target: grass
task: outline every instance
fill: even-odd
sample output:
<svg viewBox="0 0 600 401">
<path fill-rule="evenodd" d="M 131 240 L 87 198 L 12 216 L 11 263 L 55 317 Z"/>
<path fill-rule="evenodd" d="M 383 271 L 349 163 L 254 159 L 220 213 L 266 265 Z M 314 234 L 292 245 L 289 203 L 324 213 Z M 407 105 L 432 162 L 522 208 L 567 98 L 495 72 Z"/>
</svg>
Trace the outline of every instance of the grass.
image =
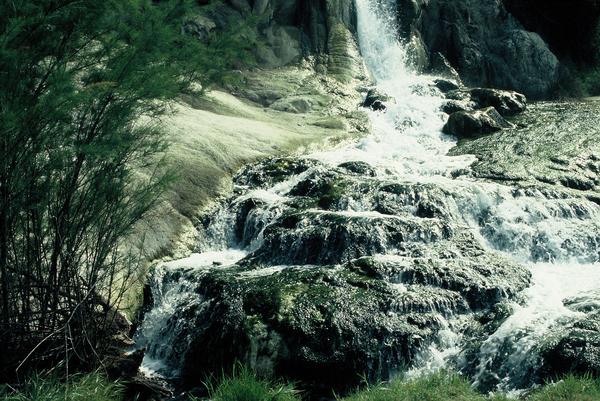
<svg viewBox="0 0 600 401">
<path fill-rule="evenodd" d="M 361 390 L 349 397 L 341 399 L 340 401 L 508 401 L 509 399 L 502 395 L 484 395 L 471 388 L 470 384 L 465 379 L 458 375 L 450 373 L 439 373 L 427 377 L 405 381 L 401 380 Z M 524 397 L 523 401 L 600 401 L 600 379 L 588 376 L 579 377 L 570 375 L 559 381 L 548 384 Z"/>
<path fill-rule="evenodd" d="M 64 382 L 53 376 L 47 377 L 39 375 L 29 379 L 19 391 L 14 391 L 8 386 L 0 386 L 0 401 L 121 401 L 123 398 L 123 387 L 118 383 L 112 382 L 108 380 L 103 376 L 96 373 L 71 377 L 68 382 Z"/>
<path fill-rule="evenodd" d="M 549 384 L 543 387 L 526 398 L 527 401 L 596 401 L 600 400 L 600 378 L 593 378 L 590 376 L 577 377 L 577 376 L 570 375 L 554 384 Z"/>
<path fill-rule="evenodd" d="M 257 378 L 255 374 L 250 369 L 240 365 L 236 365 L 233 375 L 229 376 L 223 376 L 218 384 L 212 383 L 206 383 L 208 388 L 211 401 L 300 401 L 300 398 L 291 385 L 279 383 Z"/>
<path fill-rule="evenodd" d="M 398 380 L 393 382 L 371 387 L 361 390 L 350 396 L 341 400 L 343 401 L 484 401 L 489 399 L 489 398 L 473 390 L 467 381 L 458 375 L 443 372 L 422 378 L 407 380 Z M 503 398 L 494 398 L 494 401 L 499 401 Z"/>
<path fill-rule="evenodd" d="M 443 372 L 426 377 L 409 380 L 399 380 L 365 388 L 347 397 L 337 399 L 340 401 L 508 401 L 507 397 L 500 395 L 484 395 L 471 388 L 470 384 L 462 377 L 456 374 Z M 73 376 L 67 384 L 53 377 L 34 376 L 17 393 L 6 386 L 0 386 L 0 401 L 123 401 L 123 389 L 120 384 L 108 381 L 102 375 L 94 374 Z M 210 401 L 300 401 L 301 397 L 291 385 L 257 378 L 249 368 L 237 366 L 233 374 L 207 384 Z M 522 401 L 600 401 L 600 379 L 589 376 L 576 376 L 570 375 L 559 381 L 544 386 L 525 397 Z M 201 401 L 193 398 L 189 401 Z"/>
</svg>

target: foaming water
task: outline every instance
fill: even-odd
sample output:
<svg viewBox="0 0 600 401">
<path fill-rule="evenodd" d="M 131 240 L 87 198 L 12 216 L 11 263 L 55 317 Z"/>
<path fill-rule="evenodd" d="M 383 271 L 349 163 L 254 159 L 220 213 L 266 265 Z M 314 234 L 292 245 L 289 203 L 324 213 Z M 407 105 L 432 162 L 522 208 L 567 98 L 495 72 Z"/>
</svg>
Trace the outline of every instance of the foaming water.
<svg viewBox="0 0 600 401">
<path fill-rule="evenodd" d="M 393 175 L 415 181 L 431 175 L 449 176 L 452 171 L 466 167 L 472 163 L 474 158 L 470 156 L 450 157 L 446 154 L 456 143 L 455 139 L 440 132 L 447 117 L 440 111 L 443 100 L 440 92 L 431 85 L 431 77 L 420 75 L 410 67 L 405 48 L 398 38 L 396 23 L 395 2 L 357 0 L 358 30 L 361 53 L 376 85 L 378 91 L 393 98 L 387 104 L 387 112 L 370 112 L 372 129 L 371 134 L 355 145 L 311 155 L 316 158 L 333 164 L 349 160 L 360 160 L 390 171 Z"/>
<path fill-rule="evenodd" d="M 338 152 L 339 159 L 329 156 L 330 160 L 359 159 L 384 167 L 403 180 L 434 183 L 450 190 L 455 214 L 491 249 L 499 251 L 528 266 L 532 273 L 532 286 L 523 294 L 524 304 L 514 305 L 515 311 L 481 346 L 475 384 L 479 386 L 486 376 L 492 375 L 497 389 L 507 392 L 532 385 L 529 376 L 540 364 L 537 348 L 557 322 L 575 316 L 579 313 L 564 305 L 565 299 L 600 288 L 600 215 L 597 205 L 582 199 L 548 195 L 535 190 L 517 191 L 510 187 L 491 183 L 481 183 L 463 179 L 456 180 L 448 179 L 449 173 L 469 166 L 475 160 L 470 157 L 449 157 L 446 152 L 455 145 L 455 140 L 440 133 L 445 119 L 440 112 L 442 97 L 426 83 L 430 78 L 417 74 L 411 69 L 406 48 L 397 38 L 395 4 L 369 0 L 357 0 L 358 26 L 361 51 L 379 91 L 395 98 L 396 102 L 390 102 L 386 113 L 371 112 L 373 132 L 355 147 Z M 409 376 L 429 373 L 443 367 L 460 352 L 461 335 L 448 324 L 439 339 L 419 356 Z"/>
<path fill-rule="evenodd" d="M 515 309 L 512 315 L 481 345 L 474 385 L 481 386 L 491 375 L 497 390 L 508 392 L 526 388 L 535 383 L 535 368 L 540 365 L 539 346 L 551 334 L 555 324 L 561 320 L 584 316 L 582 312 L 566 306 L 564 300 L 579 296 L 585 297 L 587 292 L 600 289 L 600 264 L 557 264 L 539 263 L 530 265 L 533 276 L 533 285 L 525 291 L 526 302 L 521 305 L 514 305 Z"/>
</svg>

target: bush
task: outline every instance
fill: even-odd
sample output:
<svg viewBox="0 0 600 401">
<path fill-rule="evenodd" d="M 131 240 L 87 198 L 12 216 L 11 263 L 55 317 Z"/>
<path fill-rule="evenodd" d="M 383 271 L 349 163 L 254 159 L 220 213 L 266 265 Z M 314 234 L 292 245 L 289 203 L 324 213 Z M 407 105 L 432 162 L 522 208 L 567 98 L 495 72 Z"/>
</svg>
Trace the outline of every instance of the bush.
<svg viewBox="0 0 600 401">
<path fill-rule="evenodd" d="M 56 401 L 60 400 L 67 401 L 119 401 L 123 399 L 123 389 L 121 385 L 117 383 L 108 381 L 104 376 L 94 373 L 86 375 L 71 377 L 68 382 L 62 382 L 54 376 L 52 377 L 35 376 L 28 380 L 19 391 L 11 391 L 9 387 L 0 388 L 0 401 Z"/>
</svg>

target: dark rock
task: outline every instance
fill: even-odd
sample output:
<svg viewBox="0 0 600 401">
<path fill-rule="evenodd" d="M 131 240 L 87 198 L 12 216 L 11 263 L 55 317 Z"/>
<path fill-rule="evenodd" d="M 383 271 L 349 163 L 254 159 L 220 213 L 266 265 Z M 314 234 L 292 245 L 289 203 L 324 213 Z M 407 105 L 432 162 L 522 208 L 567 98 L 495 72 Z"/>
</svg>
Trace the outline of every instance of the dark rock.
<svg viewBox="0 0 600 401">
<path fill-rule="evenodd" d="M 258 164 L 246 166 L 234 179 L 234 183 L 237 185 L 247 186 L 253 188 L 263 188 L 282 181 L 292 175 L 300 174 L 317 165 L 316 161 L 309 159 L 287 158 L 272 158 Z"/>
<path fill-rule="evenodd" d="M 373 111 L 385 111 L 387 108 L 387 106 L 380 100 L 375 100 L 370 107 Z"/>
<path fill-rule="evenodd" d="M 574 189 L 586 191 L 594 189 L 596 185 L 594 181 L 588 178 L 580 176 L 574 175 L 569 175 L 561 178 L 560 180 L 561 184 L 567 187 Z"/>
<path fill-rule="evenodd" d="M 141 349 L 128 353 L 122 353 L 118 355 L 110 356 L 102 362 L 109 377 L 113 380 L 122 379 L 129 379 L 135 377 L 142 362 L 144 356 L 145 350 Z"/>
<path fill-rule="evenodd" d="M 441 52 L 450 65 L 458 71 L 463 81 L 468 85 L 498 87 L 515 90 L 525 93 L 529 97 L 538 98 L 550 95 L 554 89 L 559 79 L 559 61 L 538 34 L 526 31 L 520 23 L 508 12 L 500 0 L 487 1 L 465 0 L 448 1 L 444 0 L 400 0 L 398 8 L 405 11 L 401 18 L 401 32 L 406 40 L 410 40 L 417 32 L 432 59 L 432 64 L 444 65 L 436 55 Z"/>
<path fill-rule="evenodd" d="M 435 81 L 434 79 L 434 84 L 442 93 L 446 93 L 453 90 L 457 90 L 460 89 L 460 85 L 456 82 L 451 80 L 445 79 L 436 79 Z"/>
<path fill-rule="evenodd" d="M 139 401 L 164 401 L 173 399 L 173 393 L 165 382 L 156 378 L 152 378 L 141 375 L 138 375 L 129 379 L 124 383 L 126 399 L 129 399 Z"/>
<path fill-rule="evenodd" d="M 503 0 L 506 7 L 528 30 L 539 33 L 549 44 L 551 48 L 559 57 L 572 60 L 578 63 L 595 63 L 596 45 L 595 40 L 600 14 L 600 3 L 596 1 L 581 1 L 573 2 L 538 0 Z"/>
<path fill-rule="evenodd" d="M 201 8 L 202 13 L 215 22 L 217 32 L 242 23 L 249 18 L 259 19 L 260 23 L 254 25 L 256 35 L 261 42 L 261 46 L 256 46 L 254 53 L 260 67 L 275 68 L 296 63 L 309 54 L 320 55 L 325 54 L 336 59 L 350 57 L 349 53 L 340 43 L 350 44 L 349 40 L 356 31 L 356 15 L 354 2 L 347 0 L 333 2 L 326 5 L 312 1 L 289 0 L 228 0 L 210 7 Z M 329 62 L 327 67 L 333 69 L 340 68 L 339 62 Z M 338 32 L 345 31 L 341 40 Z"/>
<path fill-rule="evenodd" d="M 444 133 L 455 136 L 459 138 L 471 138 L 496 132 L 513 126 L 508 122 L 492 107 L 481 110 L 469 111 L 461 111 L 454 113 L 450 116 L 448 121 L 443 128 Z"/>
<path fill-rule="evenodd" d="M 428 72 L 430 74 L 439 76 L 444 78 L 449 79 L 462 85 L 462 81 L 459 74 L 442 53 L 437 52 L 432 55 L 430 65 Z"/>
<path fill-rule="evenodd" d="M 452 114 L 456 112 L 463 111 L 474 111 L 474 104 L 468 101 L 452 100 L 448 100 L 443 103 L 442 107 L 442 111 L 447 114 Z"/>
<path fill-rule="evenodd" d="M 503 116 L 511 116 L 522 112 L 526 110 L 527 101 L 525 96 L 519 93 L 512 91 L 508 91 L 486 88 L 476 88 L 468 90 L 471 100 L 477 104 L 477 108 L 482 108 L 493 107 Z"/>
<path fill-rule="evenodd" d="M 366 176 L 370 176 L 372 177 L 376 176 L 376 172 L 374 168 L 366 162 L 356 161 L 351 161 L 349 162 L 345 162 L 339 165 L 339 167 L 353 173 Z"/>
<path fill-rule="evenodd" d="M 385 94 L 379 92 L 377 89 L 373 88 L 368 91 L 365 99 L 363 103 L 363 107 L 371 108 L 373 110 L 378 111 L 382 111 L 386 109 L 385 103 L 391 101 L 392 99 L 391 97 Z"/>
</svg>

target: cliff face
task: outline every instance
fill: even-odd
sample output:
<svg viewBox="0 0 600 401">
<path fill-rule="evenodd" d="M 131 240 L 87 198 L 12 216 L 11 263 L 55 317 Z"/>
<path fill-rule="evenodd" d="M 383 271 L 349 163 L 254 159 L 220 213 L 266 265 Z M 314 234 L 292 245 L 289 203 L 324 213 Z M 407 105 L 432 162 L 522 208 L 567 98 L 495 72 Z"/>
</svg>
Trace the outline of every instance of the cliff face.
<svg viewBox="0 0 600 401">
<path fill-rule="evenodd" d="M 356 42 L 356 13 L 353 0 L 228 0 L 215 6 L 206 7 L 201 16 L 193 21 L 193 30 L 199 33 L 214 30 L 241 23 L 250 19 L 256 22 L 256 32 L 261 45 L 256 48 L 255 55 L 260 68 L 275 68 L 295 64 L 310 56 L 314 61 L 316 72 L 326 73 L 346 82 L 360 74 L 360 69 L 355 67 L 359 58 Z"/>
<path fill-rule="evenodd" d="M 562 74 L 573 62 L 578 66 L 596 62 L 597 23 L 600 12 L 600 6 L 596 1 L 582 0 L 570 5 L 557 0 L 397 0 L 399 35 L 410 43 L 416 68 L 426 70 L 431 67 L 431 60 L 442 54 L 458 72 L 467 85 L 494 87 L 519 91 L 531 98 L 546 98 L 556 95 Z M 206 13 L 211 26 L 217 28 L 253 17 L 257 22 L 257 32 L 263 45 L 256 49 L 257 61 L 262 68 L 275 68 L 296 63 L 310 55 L 315 62 L 316 70 L 347 81 L 360 74 L 356 65 L 360 63 L 356 43 L 356 13 L 354 0 L 227 0 Z"/>
<path fill-rule="evenodd" d="M 457 70 L 466 84 L 474 86 L 488 86 L 520 91 L 533 98 L 543 98 L 551 94 L 559 79 L 559 61 L 538 33 L 527 31 L 513 15 L 508 12 L 501 0 L 398 0 L 400 26 L 404 36 L 419 44 L 430 57 L 438 52 L 444 55 Z M 428 59 L 423 59 L 418 67 L 428 68 Z"/>
<path fill-rule="evenodd" d="M 594 0 L 584 0 L 569 2 L 557 0 L 398 0 L 398 15 L 402 35 L 416 45 L 426 57 L 419 58 L 416 66 L 426 69 L 429 65 L 428 58 L 439 52 L 444 55 L 458 71 L 467 84 L 475 86 L 489 86 L 520 91 L 532 98 L 546 98 L 564 94 L 564 87 L 580 69 L 588 69 L 598 64 L 598 58 L 600 3 Z"/>
<path fill-rule="evenodd" d="M 537 32 L 547 41 L 552 51 L 561 59 L 567 59 L 577 64 L 588 64 L 597 62 L 597 49 L 599 34 L 598 20 L 600 16 L 600 2 L 593 0 L 566 1 L 560 0 L 503 0 L 507 10 L 511 13 L 529 30 Z"/>
</svg>

